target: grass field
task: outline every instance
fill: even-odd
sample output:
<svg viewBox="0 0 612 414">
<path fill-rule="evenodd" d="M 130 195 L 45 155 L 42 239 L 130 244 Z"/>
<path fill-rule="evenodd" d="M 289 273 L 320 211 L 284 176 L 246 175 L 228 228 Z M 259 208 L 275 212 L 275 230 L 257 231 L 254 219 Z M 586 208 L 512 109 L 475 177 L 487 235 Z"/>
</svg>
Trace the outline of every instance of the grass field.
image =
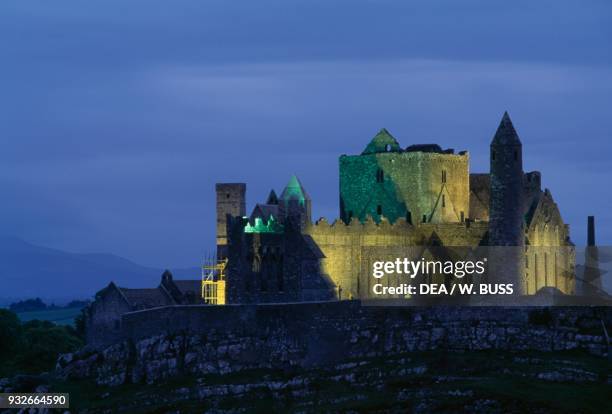
<svg viewBox="0 0 612 414">
<path fill-rule="evenodd" d="M 60 325 L 74 325 L 74 319 L 80 312 L 82 308 L 62 308 L 64 309 L 59 309 L 39 311 L 22 312 L 17 314 L 21 321 L 25 322 L 36 319 L 50 321 Z"/>
</svg>

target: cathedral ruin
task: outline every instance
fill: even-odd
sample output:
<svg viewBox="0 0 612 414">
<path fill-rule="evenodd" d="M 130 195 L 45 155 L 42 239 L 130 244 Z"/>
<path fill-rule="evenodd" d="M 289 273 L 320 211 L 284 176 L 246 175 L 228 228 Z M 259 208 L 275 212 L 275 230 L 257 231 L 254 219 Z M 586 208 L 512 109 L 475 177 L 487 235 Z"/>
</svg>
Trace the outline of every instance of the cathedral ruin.
<svg viewBox="0 0 612 414">
<path fill-rule="evenodd" d="M 541 175 L 539 171 L 523 172 L 522 144 L 509 116 L 505 113 L 490 144 L 490 173 L 470 173 L 468 152 L 442 148 L 435 144 L 411 145 L 405 148 L 385 129 L 380 130 L 359 155 L 342 155 L 339 159 L 339 219 L 331 223 L 323 218 L 313 223 L 311 215 L 311 199 L 299 179 L 293 176 L 279 197 L 272 189 L 265 203 L 257 204 L 248 217 L 245 204 L 246 184 L 217 183 L 217 259 L 228 266 L 223 281 L 227 303 L 255 303 L 321 300 L 366 299 L 370 297 L 372 283 L 368 265 L 375 256 L 401 248 L 414 249 L 424 256 L 431 253 L 433 247 L 487 247 L 500 250 L 498 264 L 490 270 L 490 277 L 515 284 L 517 294 L 531 295 L 543 288 L 553 288 L 565 294 L 575 293 L 575 252 L 568 226 L 564 221 L 550 191 L 541 187 Z"/>
</svg>

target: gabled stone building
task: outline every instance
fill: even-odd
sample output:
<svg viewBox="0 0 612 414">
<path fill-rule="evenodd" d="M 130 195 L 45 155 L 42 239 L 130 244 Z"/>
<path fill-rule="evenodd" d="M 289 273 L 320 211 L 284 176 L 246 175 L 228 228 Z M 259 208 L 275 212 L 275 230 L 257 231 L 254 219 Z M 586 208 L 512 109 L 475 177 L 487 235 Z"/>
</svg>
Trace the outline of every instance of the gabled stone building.
<svg viewBox="0 0 612 414">
<path fill-rule="evenodd" d="M 155 288 L 125 288 L 117 286 L 114 282 L 110 282 L 108 286 L 101 290 L 95 295 L 95 299 L 88 307 L 86 311 L 86 341 L 90 344 L 112 343 L 120 333 L 120 327 L 121 315 L 129 312 L 171 305 L 202 304 L 201 289 L 201 280 L 174 280 L 170 271 L 166 270 L 162 275 L 160 284 Z"/>
</svg>

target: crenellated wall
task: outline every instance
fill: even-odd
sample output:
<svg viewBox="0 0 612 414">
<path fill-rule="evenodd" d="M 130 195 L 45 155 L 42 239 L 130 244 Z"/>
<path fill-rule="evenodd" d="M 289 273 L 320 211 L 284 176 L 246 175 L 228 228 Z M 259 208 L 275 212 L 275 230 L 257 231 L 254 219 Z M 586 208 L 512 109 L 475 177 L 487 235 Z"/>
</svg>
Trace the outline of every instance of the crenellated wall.
<svg viewBox="0 0 612 414">
<path fill-rule="evenodd" d="M 365 222 L 354 219 L 347 226 L 341 219 L 329 224 L 324 218 L 307 227 L 304 232 L 312 238 L 324 255 L 321 261 L 321 271 L 330 277 L 338 289 L 337 297 L 341 299 L 360 298 L 367 298 L 370 294 L 369 286 L 372 281 L 371 272 L 371 263 L 376 260 L 395 259 L 399 252 L 405 251 L 405 255 L 422 255 L 424 246 L 438 245 L 464 247 L 479 245 L 487 230 L 487 223 L 449 223 L 445 224 L 423 223 L 412 225 L 401 219 L 392 224 L 383 218 L 378 224 L 369 216 Z"/>
</svg>

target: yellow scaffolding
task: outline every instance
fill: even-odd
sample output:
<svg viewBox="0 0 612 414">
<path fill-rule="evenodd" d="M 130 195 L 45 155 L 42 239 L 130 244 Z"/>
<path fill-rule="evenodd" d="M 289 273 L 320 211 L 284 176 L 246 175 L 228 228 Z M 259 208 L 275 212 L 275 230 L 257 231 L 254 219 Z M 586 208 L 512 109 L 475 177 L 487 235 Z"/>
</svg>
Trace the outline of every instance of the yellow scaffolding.
<svg viewBox="0 0 612 414">
<path fill-rule="evenodd" d="M 202 290 L 201 294 L 205 304 L 218 305 L 223 305 L 226 303 L 225 286 L 225 272 L 228 260 L 224 259 L 219 261 L 202 265 Z"/>
</svg>

